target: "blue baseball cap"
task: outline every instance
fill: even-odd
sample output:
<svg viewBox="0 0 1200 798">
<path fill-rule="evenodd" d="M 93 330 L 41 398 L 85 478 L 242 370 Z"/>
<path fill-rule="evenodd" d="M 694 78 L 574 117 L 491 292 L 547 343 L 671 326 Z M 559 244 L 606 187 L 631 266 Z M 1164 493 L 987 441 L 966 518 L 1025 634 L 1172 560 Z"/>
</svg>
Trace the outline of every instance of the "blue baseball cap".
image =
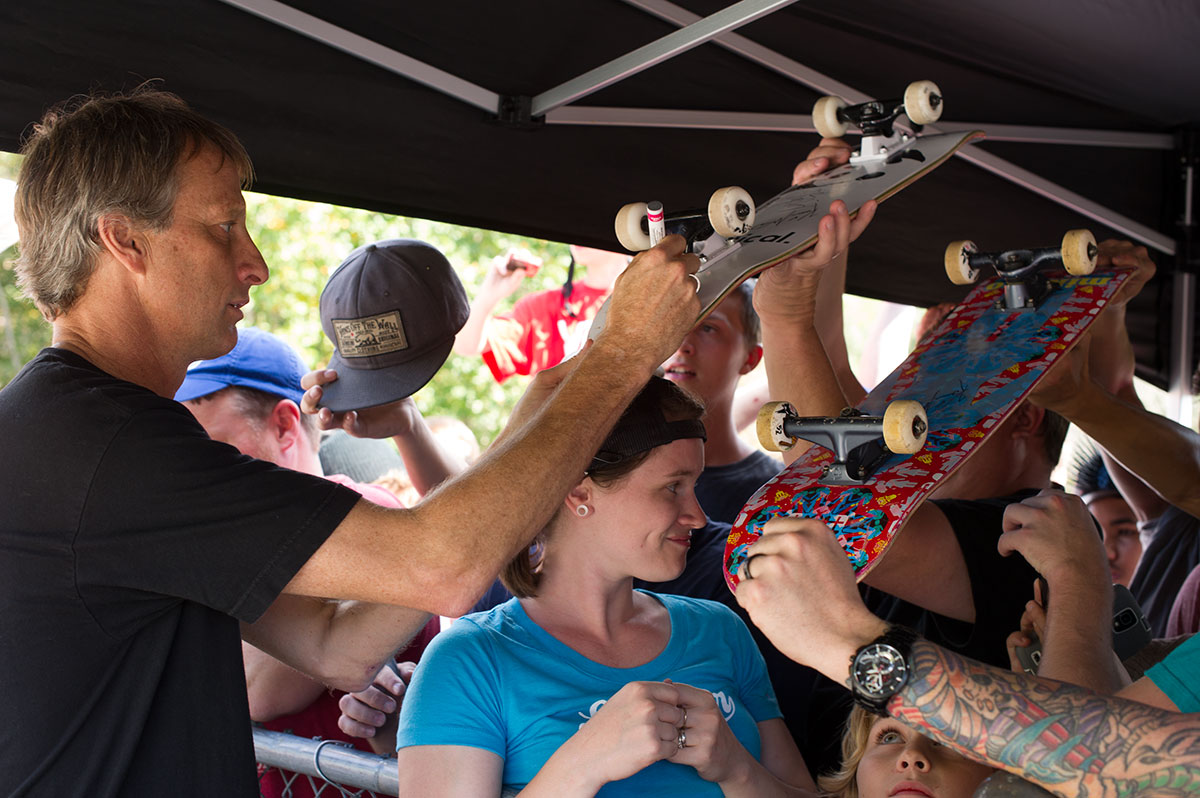
<svg viewBox="0 0 1200 798">
<path fill-rule="evenodd" d="M 265 331 L 252 327 L 239 328 L 237 344 L 229 353 L 217 358 L 195 362 L 188 369 L 184 380 L 175 396 L 176 401 L 182 402 L 206 396 L 230 386 L 237 386 L 255 389 L 300 403 L 303 393 L 300 380 L 308 370 L 295 350 L 281 339 Z"/>
</svg>

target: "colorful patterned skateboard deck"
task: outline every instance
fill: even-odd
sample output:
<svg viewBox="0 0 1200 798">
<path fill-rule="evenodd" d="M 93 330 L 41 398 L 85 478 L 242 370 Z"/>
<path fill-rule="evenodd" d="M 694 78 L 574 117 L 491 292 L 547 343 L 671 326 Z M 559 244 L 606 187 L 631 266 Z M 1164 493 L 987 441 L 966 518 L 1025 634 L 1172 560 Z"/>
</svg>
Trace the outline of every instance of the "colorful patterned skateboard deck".
<svg viewBox="0 0 1200 798">
<path fill-rule="evenodd" d="M 764 522 L 781 515 L 817 518 L 834 530 L 860 580 L 877 564 L 912 513 L 927 496 L 964 463 L 1036 385 L 1049 365 L 1065 355 L 1129 276 L 1129 271 L 1114 270 L 1075 278 L 1061 271 L 1048 274 L 1054 288 L 1036 310 L 997 309 L 1004 285 L 999 278 L 977 285 L 925 342 L 857 406 L 869 415 L 881 415 L 892 400 L 909 399 L 922 403 L 928 416 L 929 432 L 925 448 L 914 455 L 892 455 L 865 484 L 848 486 L 819 484 L 823 466 L 833 458 L 829 450 L 816 445 L 755 493 L 737 517 L 726 545 L 725 578 L 733 590 L 746 548 L 759 538 Z"/>
<path fill-rule="evenodd" d="M 984 135 L 980 130 L 914 137 L 895 149 L 886 160 L 842 165 L 820 175 L 803 185 L 789 187 L 757 207 L 754 225 L 748 234 L 738 237 L 728 244 L 715 233 L 703 246 L 704 261 L 697 275 L 700 280 L 698 294 L 702 309 L 696 320 L 697 324 L 710 314 L 733 289 L 750 277 L 816 244 L 819 223 L 833 201 L 839 199 L 845 202 L 852 218 L 870 200 L 883 201 L 937 168 L 965 144 Z M 594 339 L 605 324 L 609 303 L 607 299 L 594 319 L 588 337 Z"/>
</svg>

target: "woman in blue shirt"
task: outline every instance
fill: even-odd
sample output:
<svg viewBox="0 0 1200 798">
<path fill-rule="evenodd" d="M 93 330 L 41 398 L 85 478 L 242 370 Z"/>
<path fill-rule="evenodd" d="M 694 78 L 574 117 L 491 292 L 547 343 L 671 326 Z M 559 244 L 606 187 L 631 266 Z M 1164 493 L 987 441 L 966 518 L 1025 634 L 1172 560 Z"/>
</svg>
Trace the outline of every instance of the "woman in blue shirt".
<svg viewBox="0 0 1200 798">
<path fill-rule="evenodd" d="M 692 529 L 706 522 L 692 490 L 703 467 L 702 407 L 672 383 L 655 377 L 631 404 L 535 545 L 506 568 L 504 582 L 517 597 L 485 613 L 466 616 L 436 638 L 425 654 L 404 700 L 398 731 L 400 794 L 428 796 L 567 795 L 811 795 L 815 787 L 783 722 L 761 657 L 741 619 L 718 603 L 633 590 L 631 580 L 669 581 L 684 569 Z"/>
</svg>

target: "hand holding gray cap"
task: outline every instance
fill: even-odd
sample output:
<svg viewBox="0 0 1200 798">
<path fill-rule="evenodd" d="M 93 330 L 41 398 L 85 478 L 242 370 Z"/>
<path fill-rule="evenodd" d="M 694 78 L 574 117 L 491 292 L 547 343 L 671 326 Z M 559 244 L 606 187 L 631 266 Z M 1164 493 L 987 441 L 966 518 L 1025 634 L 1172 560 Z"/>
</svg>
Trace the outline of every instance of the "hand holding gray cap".
<svg viewBox="0 0 1200 798">
<path fill-rule="evenodd" d="M 352 252 L 330 277 L 320 297 L 320 314 L 324 331 L 336 348 L 328 367 L 338 371 L 338 380 L 324 385 L 321 406 L 338 413 L 390 403 L 411 395 L 425 385 L 447 359 L 456 337 L 470 314 L 465 290 L 447 259 L 435 247 L 416 240 L 397 239 L 368 244 Z"/>
</svg>

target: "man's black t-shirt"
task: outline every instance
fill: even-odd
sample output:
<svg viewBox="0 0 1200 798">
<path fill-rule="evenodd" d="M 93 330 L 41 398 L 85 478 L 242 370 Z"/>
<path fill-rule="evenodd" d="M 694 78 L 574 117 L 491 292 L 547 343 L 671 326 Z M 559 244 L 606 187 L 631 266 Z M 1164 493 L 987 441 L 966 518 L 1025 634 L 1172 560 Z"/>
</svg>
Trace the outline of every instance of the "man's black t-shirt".
<svg viewBox="0 0 1200 798">
<path fill-rule="evenodd" d="M 719 466 L 705 466 L 695 486 L 696 496 L 710 521 L 732 524 L 750 496 L 782 469 L 782 462 L 760 451 L 756 451 L 743 459 L 731 464 Z"/>
<path fill-rule="evenodd" d="M 341 485 L 242 456 L 236 449 L 210 440 L 185 407 L 109 375 L 73 353 L 47 348 L 0 393 L 0 617 L 0 792 L 40 795 L 258 795 L 237 624 L 256 620 L 359 499 Z"/>
</svg>

